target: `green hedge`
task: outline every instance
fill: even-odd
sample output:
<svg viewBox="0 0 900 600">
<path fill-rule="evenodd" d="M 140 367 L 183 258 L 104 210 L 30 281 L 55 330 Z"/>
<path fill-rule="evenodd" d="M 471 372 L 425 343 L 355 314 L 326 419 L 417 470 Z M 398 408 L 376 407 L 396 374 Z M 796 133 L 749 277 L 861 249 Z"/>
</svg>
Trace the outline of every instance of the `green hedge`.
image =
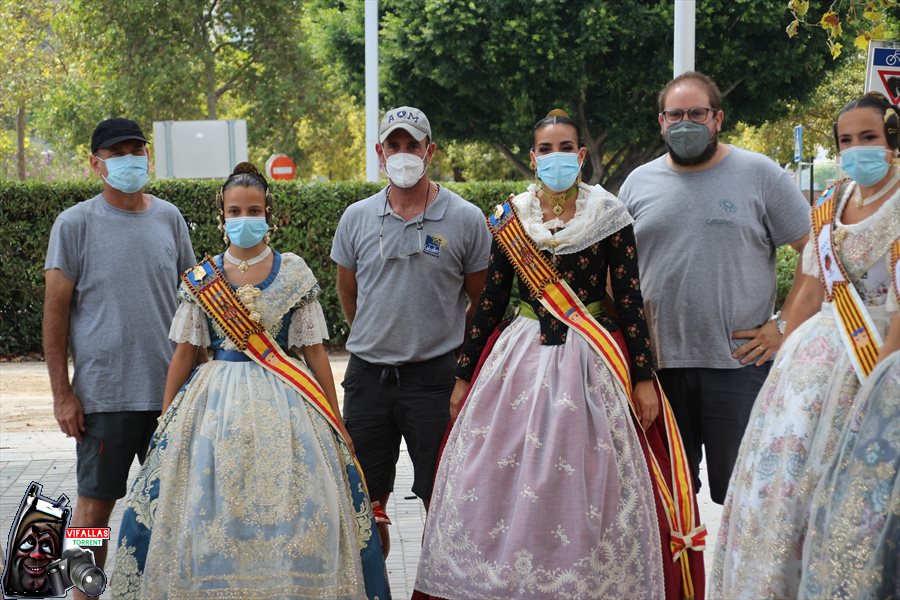
<svg viewBox="0 0 900 600">
<path fill-rule="evenodd" d="M 0 237 L 5 245 L 0 263 L 0 274 L 3 284 L 0 288 L 0 355 L 19 355 L 42 352 L 41 328 L 43 291 L 42 269 L 50 230 L 55 217 L 64 209 L 101 191 L 99 182 L 22 183 L 0 180 Z M 331 344 L 342 345 L 346 338 L 347 331 L 336 293 L 336 269 L 329 257 L 332 238 L 340 216 L 347 205 L 380 190 L 380 184 L 357 182 L 322 183 L 305 184 L 276 182 L 273 189 L 276 202 L 275 213 L 280 228 L 272 240 L 273 247 L 281 251 L 291 251 L 303 256 L 319 280 L 323 291 L 321 302 L 332 335 Z M 189 226 L 194 250 L 199 255 L 220 253 L 223 249 L 221 234 L 217 229 L 213 198 L 220 181 L 163 180 L 151 183 L 146 191 L 172 202 L 180 209 Z M 448 183 L 448 187 L 481 207 L 485 212 L 513 192 L 524 188 L 523 182 L 480 182 L 476 183 Z M 778 264 L 779 306 L 790 284 L 796 253 L 789 249 L 780 249 Z"/>
<path fill-rule="evenodd" d="M 103 191 L 100 182 L 21 183 L 0 179 L 0 237 L 5 243 L 0 268 L 3 284 L 0 288 L 0 355 L 22 355 L 42 351 L 41 329 L 43 290 L 42 269 L 52 222 L 63 209 Z M 336 292 L 336 269 L 329 257 L 332 238 L 339 218 L 346 206 L 379 191 L 381 184 L 358 182 L 318 183 L 275 182 L 273 188 L 276 204 L 275 213 L 279 228 L 272 240 L 273 247 L 281 251 L 291 251 L 303 256 L 319 280 L 323 291 L 321 301 L 332 336 L 331 343 L 342 346 L 347 333 Z M 188 224 L 194 249 L 198 256 L 220 253 L 224 248 L 221 235 L 217 228 L 214 204 L 215 192 L 221 181 L 161 180 L 150 183 L 146 191 L 173 203 L 180 209 Z M 523 182 L 480 182 L 476 183 L 448 183 L 448 187 L 485 209 L 506 198 L 509 193 L 524 188 Z"/>
</svg>

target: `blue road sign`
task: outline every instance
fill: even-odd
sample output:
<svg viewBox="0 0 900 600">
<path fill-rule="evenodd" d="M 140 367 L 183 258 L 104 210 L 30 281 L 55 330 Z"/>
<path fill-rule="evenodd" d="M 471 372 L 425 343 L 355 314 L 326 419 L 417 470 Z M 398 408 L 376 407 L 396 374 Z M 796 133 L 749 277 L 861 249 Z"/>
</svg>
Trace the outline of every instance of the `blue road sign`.
<svg viewBox="0 0 900 600">
<path fill-rule="evenodd" d="M 803 125 L 797 125 L 794 129 L 794 162 L 802 162 L 803 131 Z"/>
</svg>

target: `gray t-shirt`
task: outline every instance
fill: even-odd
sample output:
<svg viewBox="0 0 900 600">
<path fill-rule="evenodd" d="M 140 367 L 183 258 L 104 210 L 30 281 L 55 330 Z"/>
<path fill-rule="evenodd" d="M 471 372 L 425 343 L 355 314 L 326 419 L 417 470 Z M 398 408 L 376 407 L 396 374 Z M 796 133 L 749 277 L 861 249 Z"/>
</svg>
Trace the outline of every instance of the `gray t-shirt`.
<svg viewBox="0 0 900 600">
<path fill-rule="evenodd" d="M 775 248 L 802 238 L 810 229 L 810 208 L 792 178 L 768 157 L 731 146 L 731 151 L 718 163 L 703 171 L 684 173 L 668 167 L 665 155 L 634 170 L 623 184 L 619 197 L 635 220 L 642 294 L 658 368 L 740 368 L 740 361 L 731 357 L 733 351 L 748 340 L 731 340 L 732 331 L 760 327 L 772 314 L 775 298 Z"/>
<path fill-rule="evenodd" d="M 426 209 L 421 232 L 417 231 L 420 216 L 405 221 L 390 209 L 384 189 L 372 196 L 349 206 L 341 217 L 332 245 L 331 258 L 338 264 L 355 272 L 357 284 L 357 310 L 346 345 L 347 349 L 364 360 L 379 364 L 399 364 L 428 360 L 456 349 L 462 342 L 464 335 L 466 300 L 463 275 L 487 269 L 491 237 L 480 209 L 442 186 L 435 200 Z M 422 248 L 423 252 L 407 258 L 384 260 L 379 247 L 379 233 L 383 222 L 383 249 L 385 257 L 403 256 Z"/>
<path fill-rule="evenodd" d="M 51 231 L 44 269 L 60 269 L 75 285 L 70 309 L 69 340 L 74 365 L 73 390 L 82 403 L 85 413 L 160 410 L 168 366 L 175 346 L 168 339 L 168 330 L 177 306 L 176 297 L 180 273 L 196 262 L 185 221 L 178 209 L 166 201 L 153 196 L 148 210 L 136 212 L 119 209 L 108 204 L 102 194 L 66 209 L 57 217 Z"/>
</svg>

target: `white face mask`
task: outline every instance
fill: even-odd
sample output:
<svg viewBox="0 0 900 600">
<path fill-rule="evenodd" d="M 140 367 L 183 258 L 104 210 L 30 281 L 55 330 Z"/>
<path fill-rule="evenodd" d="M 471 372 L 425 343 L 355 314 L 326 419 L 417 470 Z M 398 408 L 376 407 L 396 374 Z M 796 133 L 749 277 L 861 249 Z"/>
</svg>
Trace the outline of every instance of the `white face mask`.
<svg viewBox="0 0 900 600">
<path fill-rule="evenodd" d="M 400 188 L 409 188 L 413 186 L 424 176 L 426 168 L 423 158 L 414 154 L 398 152 L 387 158 L 385 162 L 385 171 L 392 184 Z"/>
</svg>

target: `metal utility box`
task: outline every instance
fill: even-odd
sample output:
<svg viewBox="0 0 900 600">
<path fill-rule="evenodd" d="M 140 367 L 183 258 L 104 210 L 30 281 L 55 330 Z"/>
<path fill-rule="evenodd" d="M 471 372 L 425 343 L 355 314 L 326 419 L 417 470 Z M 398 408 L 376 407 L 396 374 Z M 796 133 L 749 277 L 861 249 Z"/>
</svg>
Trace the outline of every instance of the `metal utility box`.
<svg viewBox="0 0 900 600">
<path fill-rule="evenodd" d="M 200 121 L 157 121 L 153 123 L 153 142 L 155 173 L 157 178 L 225 178 L 231 173 L 235 165 L 248 159 L 247 134 L 246 120 L 204 120 Z"/>
</svg>

